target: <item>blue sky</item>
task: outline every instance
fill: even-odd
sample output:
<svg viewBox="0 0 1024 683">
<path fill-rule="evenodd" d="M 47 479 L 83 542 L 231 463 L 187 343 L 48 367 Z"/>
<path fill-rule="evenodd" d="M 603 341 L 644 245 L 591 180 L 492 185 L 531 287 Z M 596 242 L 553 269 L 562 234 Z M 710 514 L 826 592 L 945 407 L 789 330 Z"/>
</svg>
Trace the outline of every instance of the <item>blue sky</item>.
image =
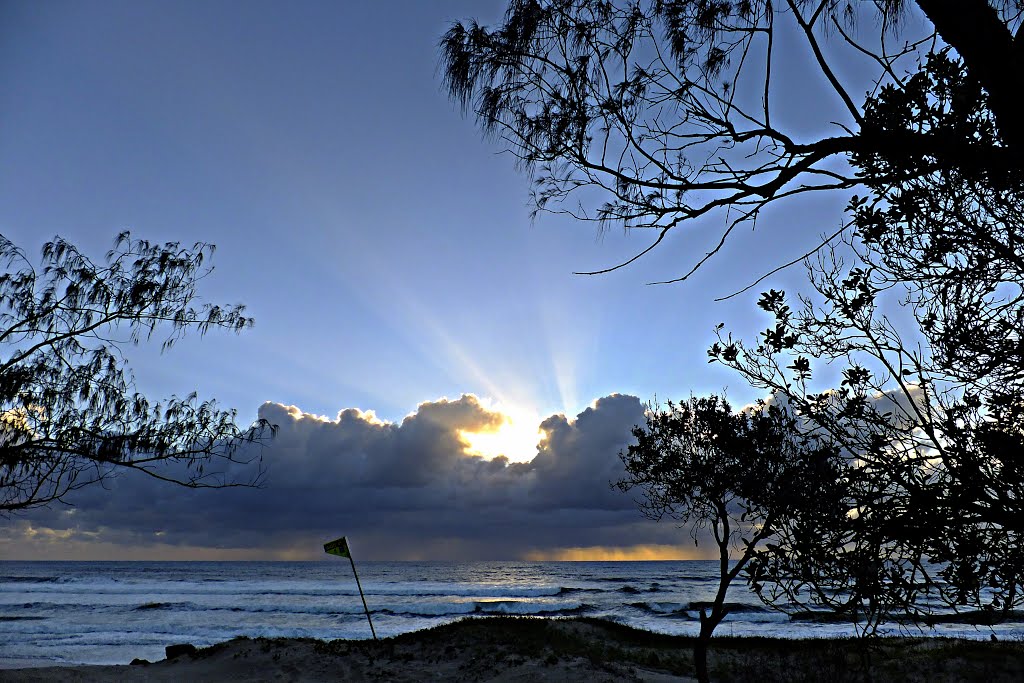
<svg viewBox="0 0 1024 683">
<path fill-rule="evenodd" d="M 718 257 L 687 283 L 652 287 L 644 283 L 680 275 L 717 239 L 718 218 L 677 232 L 664 246 L 631 267 L 595 278 L 571 274 L 620 262 L 646 246 L 643 235 L 597 234 L 592 226 L 553 216 L 529 217 L 528 180 L 445 96 L 437 71 L 437 40 L 452 21 L 472 17 L 494 24 L 504 10 L 500 2 L 446 0 L 435 2 L 61 2 L 0 4 L 0 231 L 34 256 L 44 240 L 57 233 L 99 257 L 123 228 L 151 241 L 215 242 L 215 273 L 201 288 L 208 301 L 246 304 L 257 325 L 240 336 L 219 334 L 187 339 L 163 356 L 148 346 L 128 351 L 141 390 L 154 396 L 196 391 L 235 408 L 246 422 L 267 402 L 334 419 L 344 409 L 372 410 L 383 421 L 399 422 L 423 403 L 474 393 L 484 406 L 537 422 L 560 413 L 572 419 L 602 396 L 678 398 L 725 388 L 735 404 L 756 396 L 739 378 L 705 361 L 718 322 L 749 338 L 766 324 L 753 305 L 756 292 L 725 303 L 713 302 L 800 253 L 841 219 L 842 198 L 815 198 L 769 213 L 755 231 L 739 232 Z M 787 101 L 795 112 L 811 103 L 831 111 L 825 82 L 793 77 L 777 86 L 800 96 Z M 792 289 L 804 280 L 797 267 L 764 285 Z M 533 450 L 508 454 L 514 461 L 532 458 Z"/>
</svg>

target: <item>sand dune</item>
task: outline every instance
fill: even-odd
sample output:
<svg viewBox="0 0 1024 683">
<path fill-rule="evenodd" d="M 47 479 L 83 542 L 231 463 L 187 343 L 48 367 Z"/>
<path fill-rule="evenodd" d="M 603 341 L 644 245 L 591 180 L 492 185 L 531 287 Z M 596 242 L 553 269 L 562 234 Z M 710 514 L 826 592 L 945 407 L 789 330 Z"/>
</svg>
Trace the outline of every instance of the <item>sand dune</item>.
<svg viewBox="0 0 1024 683">
<path fill-rule="evenodd" d="M 83 666 L 0 670 L 0 681 L 111 681 L 491 681 L 495 682 L 558 681 L 592 683 L 619 681 L 693 681 L 692 640 L 649 633 L 608 622 L 586 619 L 540 619 L 497 617 L 471 619 L 375 642 L 371 641 L 320 641 L 309 639 L 237 639 L 156 663 L 115 666 Z M 902 638 L 877 641 L 865 649 L 863 642 L 852 640 L 794 640 L 716 637 L 710 653 L 710 670 L 715 681 L 864 681 L 864 665 L 869 666 L 873 680 L 898 681 L 950 681 L 983 680 L 987 683 L 1024 680 L 1024 643 Z"/>
</svg>

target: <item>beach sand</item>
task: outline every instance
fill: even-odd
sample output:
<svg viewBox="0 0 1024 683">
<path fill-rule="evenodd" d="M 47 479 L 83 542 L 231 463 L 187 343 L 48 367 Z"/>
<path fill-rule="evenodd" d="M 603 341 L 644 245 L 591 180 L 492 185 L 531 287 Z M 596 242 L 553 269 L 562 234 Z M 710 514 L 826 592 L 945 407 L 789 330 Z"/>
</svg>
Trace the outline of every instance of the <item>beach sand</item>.
<svg viewBox="0 0 1024 683">
<path fill-rule="evenodd" d="M 555 681 L 597 683 L 608 681 L 693 681 L 692 639 L 660 635 L 594 619 L 544 619 L 496 617 L 470 619 L 374 642 L 368 641 L 240 638 L 155 663 L 114 666 L 77 666 L 0 670 L 0 681 L 114 682 L 119 681 L 489 681 L 500 682 Z M 854 640 L 794 640 L 726 637 L 713 639 L 708 664 L 714 681 L 863 681 L 866 665 L 874 681 L 984 681 L 988 683 L 1024 680 L 1024 642 L 999 642 L 912 638 L 881 639 L 865 649 L 863 642 Z"/>
</svg>

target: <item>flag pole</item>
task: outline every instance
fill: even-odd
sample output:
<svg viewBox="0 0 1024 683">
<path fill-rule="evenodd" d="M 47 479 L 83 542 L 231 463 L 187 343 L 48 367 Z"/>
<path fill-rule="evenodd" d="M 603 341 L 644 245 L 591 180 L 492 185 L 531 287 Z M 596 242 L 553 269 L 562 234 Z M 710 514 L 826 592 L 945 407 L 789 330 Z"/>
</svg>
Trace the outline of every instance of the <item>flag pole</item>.
<svg viewBox="0 0 1024 683">
<path fill-rule="evenodd" d="M 370 614 L 352 556 L 350 548 L 347 541 L 347 537 L 342 537 L 338 539 L 324 544 L 324 549 L 326 553 L 348 558 L 350 562 L 360 595 L 371 631 L 371 634 L 376 642 L 377 638 L 372 622 Z"/>
<path fill-rule="evenodd" d="M 369 623 L 374 640 L 378 640 L 377 639 L 365 598 L 351 553 L 349 553 L 349 557 L 352 568 L 364 607 L 365 612 Z"/>
</svg>

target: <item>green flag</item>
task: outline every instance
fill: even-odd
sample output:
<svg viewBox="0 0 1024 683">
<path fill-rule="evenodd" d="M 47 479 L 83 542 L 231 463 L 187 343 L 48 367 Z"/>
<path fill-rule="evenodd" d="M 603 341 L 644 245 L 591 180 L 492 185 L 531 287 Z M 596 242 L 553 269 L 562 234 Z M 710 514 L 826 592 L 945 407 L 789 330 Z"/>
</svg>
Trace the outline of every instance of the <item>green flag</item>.
<svg viewBox="0 0 1024 683">
<path fill-rule="evenodd" d="M 351 556 L 346 537 L 340 537 L 342 538 L 324 544 L 324 549 L 326 553 L 351 559 Z"/>
<path fill-rule="evenodd" d="M 368 621 L 373 637 L 376 641 L 377 637 L 372 622 L 366 600 L 359 579 L 346 537 L 343 537 L 324 544 L 324 549 L 326 553 L 349 559 Z"/>
</svg>

